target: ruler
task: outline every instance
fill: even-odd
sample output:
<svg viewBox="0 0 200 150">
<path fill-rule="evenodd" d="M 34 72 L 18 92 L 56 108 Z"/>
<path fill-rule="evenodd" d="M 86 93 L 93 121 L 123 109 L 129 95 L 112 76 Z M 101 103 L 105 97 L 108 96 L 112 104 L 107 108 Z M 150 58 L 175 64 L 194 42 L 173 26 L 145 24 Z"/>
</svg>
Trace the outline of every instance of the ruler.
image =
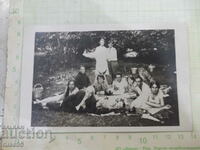
<svg viewBox="0 0 200 150">
<path fill-rule="evenodd" d="M 9 0 L 0 0 L 0 127 L 2 124 L 3 119 L 3 115 L 4 97 L 5 87 L 6 69 L 6 58 L 7 42 L 7 38 L 8 20 L 9 2 Z"/>
</svg>

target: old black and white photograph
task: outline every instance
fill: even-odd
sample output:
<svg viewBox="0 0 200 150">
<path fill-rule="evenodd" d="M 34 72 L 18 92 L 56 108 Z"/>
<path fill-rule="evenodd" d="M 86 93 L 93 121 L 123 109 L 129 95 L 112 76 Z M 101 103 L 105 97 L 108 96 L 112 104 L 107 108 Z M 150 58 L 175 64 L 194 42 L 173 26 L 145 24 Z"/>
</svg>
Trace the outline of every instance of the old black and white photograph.
<svg viewBox="0 0 200 150">
<path fill-rule="evenodd" d="M 109 30 L 63 31 L 35 31 L 32 45 L 34 50 L 33 55 L 32 79 L 31 102 L 31 126 L 36 127 L 171 127 L 177 127 L 181 125 L 179 108 L 182 107 L 179 102 L 180 101 L 179 92 L 177 88 L 177 71 L 176 38 L 175 29 L 135 29 Z"/>
</svg>

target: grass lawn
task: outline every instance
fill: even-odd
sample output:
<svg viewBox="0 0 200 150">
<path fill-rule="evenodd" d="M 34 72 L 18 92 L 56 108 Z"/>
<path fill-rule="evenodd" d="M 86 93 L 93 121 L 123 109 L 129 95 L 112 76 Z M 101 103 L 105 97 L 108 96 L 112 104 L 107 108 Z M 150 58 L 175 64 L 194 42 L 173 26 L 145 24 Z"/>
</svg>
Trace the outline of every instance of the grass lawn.
<svg viewBox="0 0 200 150">
<path fill-rule="evenodd" d="M 176 88 L 176 76 L 171 71 L 165 70 L 161 67 L 157 67 L 159 68 L 151 75 L 162 84 L 166 84 L 172 87 L 173 90 L 171 91 L 170 96 L 165 102 L 166 104 L 170 104 L 172 107 L 170 111 L 172 112 L 169 118 L 165 120 L 162 124 L 157 122 L 145 119 L 141 119 L 141 115 L 137 114 L 132 114 L 134 115 L 129 116 L 122 114 L 115 116 L 93 116 L 89 114 L 83 113 L 71 113 L 49 110 L 36 109 L 33 105 L 32 113 L 32 117 L 31 124 L 33 126 L 69 126 L 174 126 L 179 125 L 178 108 L 178 104 Z M 51 96 L 56 93 L 63 92 L 66 86 L 66 81 L 65 83 L 66 78 L 70 76 L 70 70 L 67 75 L 65 73 L 64 80 L 58 76 L 63 74 L 63 72 L 58 72 L 53 75 L 45 76 L 40 79 L 40 83 L 44 86 L 44 91 L 43 98 Z M 77 70 L 73 70 L 73 74 L 77 74 Z M 89 75 L 90 79 L 93 73 L 92 71 Z M 50 78 L 55 77 L 51 81 Z"/>
<path fill-rule="evenodd" d="M 168 121 L 163 124 L 145 119 L 141 119 L 140 115 L 138 114 L 134 114 L 130 116 L 124 115 L 126 114 L 122 114 L 115 116 L 91 116 L 93 115 L 83 113 L 81 114 L 62 112 L 58 112 L 46 110 L 42 110 L 40 111 L 33 111 L 32 114 L 33 115 L 32 120 L 32 126 L 59 126 L 69 126 L 67 127 L 74 126 L 72 127 L 79 126 L 108 126 L 106 127 L 113 126 L 159 126 L 170 125 Z"/>
</svg>

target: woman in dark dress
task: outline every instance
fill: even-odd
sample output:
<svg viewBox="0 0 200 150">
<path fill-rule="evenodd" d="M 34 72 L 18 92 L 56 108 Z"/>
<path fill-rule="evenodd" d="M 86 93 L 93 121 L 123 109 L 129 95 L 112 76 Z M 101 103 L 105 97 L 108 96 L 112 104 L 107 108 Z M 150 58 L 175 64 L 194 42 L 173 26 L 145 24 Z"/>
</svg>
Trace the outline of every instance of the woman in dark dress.
<svg viewBox="0 0 200 150">
<path fill-rule="evenodd" d="M 96 101 L 94 97 L 93 92 L 87 89 L 91 89 L 91 87 L 88 87 L 88 88 L 77 91 L 75 94 L 70 94 L 71 92 L 67 90 L 66 89 L 66 94 L 64 95 L 64 99 L 61 105 L 61 110 L 62 110 L 66 112 L 74 112 L 81 111 L 81 110 L 85 112 L 95 112 L 96 108 Z M 85 101 L 85 105 L 79 109 L 76 108 L 76 106 L 77 106 L 81 103 L 83 99 L 87 99 Z M 69 84 L 69 89 L 74 89 L 76 88 L 74 82 L 75 81 L 71 81 L 71 84 Z"/>
<path fill-rule="evenodd" d="M 52 98 L 48 100 L 49 101 L 45 100 L 43 103 L 45 104 L 45 101 L 47 101 L 46 104 L 46 108 L 47 107 L 52 110 L 60 110 L 62 106 L 63 103 L 67 97 L 75 95 L 78 93 L 79 89 L 76 87 L 75 86 L 74 80 L 70 80 L 67 85 L 67 87 L 64 93 L 60 95 L 52 97 Z"/>
</svg>

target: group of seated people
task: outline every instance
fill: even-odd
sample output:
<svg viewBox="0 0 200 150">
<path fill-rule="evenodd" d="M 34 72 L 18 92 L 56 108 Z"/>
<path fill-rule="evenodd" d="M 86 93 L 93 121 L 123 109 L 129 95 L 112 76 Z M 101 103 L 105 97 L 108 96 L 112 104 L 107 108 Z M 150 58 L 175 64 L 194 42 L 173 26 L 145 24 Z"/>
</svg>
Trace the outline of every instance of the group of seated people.
<svg viewBox="0 0 200 150">
<path fill-rule="evenodd" d="M 74 80 L 69 80 L 65 92 L 61 94 L 41 100 L 35 100 L 33 104 L 41 104 L 45 108 L 50 108 L 56 104 L 60 110 L 68 112 L 82 112 L 95 113 L 101 110 L 111 111 L 116 110 L 125 110 L 131 112 L 138 108 L 144 110 L 149 113 L 153 114 L 158 112 L 164 109 L 169 109 L 170 107 L 169 105 L 165 105 L 164 98 L 168 93 L 171 87 L 162 86 L 157 82 L 153 79 L 146 69 L 142 68 L 138 68 L 137 73 L 122 77 L 122 74 L 118 73 L 115 75 L 115 79 L 112 82 L 112 84 L 108 84 L 106 77 L 102 74 L 98 74 L 93 84 L 91 84 L 89 78 L 86 74 L 85 67 L 81 66 L 78 74 Z"/>
</svg>

